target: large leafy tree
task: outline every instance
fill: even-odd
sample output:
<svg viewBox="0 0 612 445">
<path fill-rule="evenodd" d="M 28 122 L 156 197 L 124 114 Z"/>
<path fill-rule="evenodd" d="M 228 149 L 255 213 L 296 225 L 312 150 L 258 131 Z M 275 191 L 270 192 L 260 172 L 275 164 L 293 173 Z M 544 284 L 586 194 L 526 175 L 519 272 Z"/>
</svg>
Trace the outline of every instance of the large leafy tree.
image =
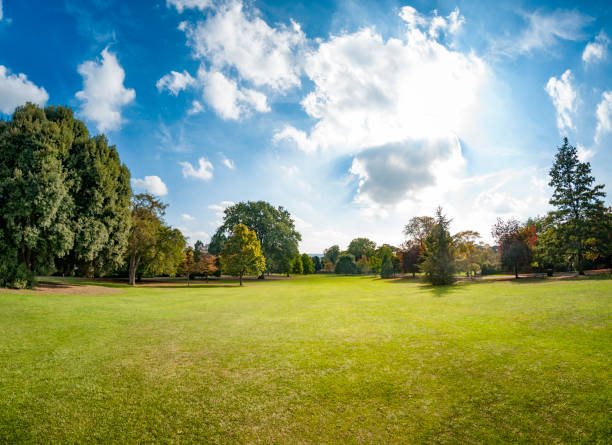
<svg viewBox="0 0 612 445">
<path fill-rule="evenodd" d="M 381 269 L 380 273 L 382 278 L 389 278 L 393 277 L 394 273 L 393 260 L 393 253 L 392 249 L 388 246 L 384 246 L 380 248 L 378 254 L 381 261 Z"/>
<path fill-rule="evenodd" d="M 499 249 L 502 264 L 513 269 L 515 274 L 515 278 L 519 278 L 518 273 L 519 267 L 527 265 L 530 263 L 533 254 L 532 248 L 535 244 L 533 237 L 535 234 L 535 226 L 530 226 L 526 228 L 522 227 L 520 223 L 514 219 L 510 219 L 506 221 L 498 218 L 492 230 L 492 235 L 496 241 Z"/>
<path fill-rule="evenodd" d="M 456 268 L 454 258 L 453 245 L 453 241 L 449 231 L 449 226 L 450 222 L 442 212 L 442 208 L 438 207 L 436 214 L 435 222 L 429 234 L 424 241 L 425 250 L 424 257 L 421 268 L 425 275 L 426 280 L 435 285 L 444 285 L 452 283 L 455 279 L 454 275 Z"/>
<path fill-rule="evenodd" d="M 69 152 L 72 141 L 72 135 L 55 122 L 48 119 L 43 109 L 30 103 L 16 109 L 10 120 L 0 125 L 0 285 L 14 287 L 28 287 L 32 285 L 36 274 L 52 269 L 55 258 L 64 256 L 72 249 L 74 242 L 74 231 L 72 225 L 74 206 L 64 162 Z"/>
<path fill-rule="evenodd" d="M 411 242 L 415 242 L 420 245 L 421 249 L 425 249 L 425 240 L 432 231 L 437 221 L 432 217 L 428 216 L 412 217 L 404 228 L 403 233 Z"/>
<path fill-rule="evenodd" d="M 358 271 L 358 267 L 355 258 L 352 254 L 346 253 L 342 253 L 339 257 L 335 265 L 334 272 L 337 274 L 356 274 Z"/>
<path fill-rule="evenodd" d="M 301 235 L 296 231 L 294 222 L 289 212 L 281 206 L 275 207 L 264 201 L 249 201 L 236 204 L 225 209 L 225 213 L 222 225 L 218 228 L 209 245 L 209 253 L 216 254 L 221 251 L 225 242 L 232 233 L 234 227 L 239 224 L 243 224 L 254 231 L 261 245 L 262 251 L 266 261 L 266 265 L 269 272 L 276 271 L 280 272 L 285 271 L 287 263 L 298 254 L 298 243 L 301 239 Z"/>
<path fill-rule="evenodd" d="M 467 231 L 459 232 L 453 236 L 454 249 L 457 268 L 461 271 L 466 273 L 466 276 L 474 275 L 480 269 L 481 251 L 477 242 L 480 237 L 480 233 L 469 230 Z"/>
<path fill-rule="evenodd" d="M 591 173 L 590 163 L 579 161 L 576 148 L 568 143 L 568 139 L 564 137 L 562 146 L 558 148 L 553 165 L 549 173 L 551 179 L 549 184 L 553 189 L 553 195 L 549 202 L 557 209 L 550 214 L 556 224 L 560 239 L 567 253 L 575 258 L 575 266 L 580 274 L 584 274 L 584 264 L 585 254 L 593 253 L 592 247 L 598 244 L 591 241 L 598 238 L 598 230 L 605 232 L 608 225 L 605 218 L 606 212 L 603 200 L 605 194 L 603 185 L 594 185 L 595 180 Z"/>
<path fill-rule="evenodd" d="M 334 245 L 324 250 L 324 259 L 328 260 L 333 265 L 335 265 L 341 253 L 340 247 L 338 245 Z"/>
<path fill-rule="evenodd" d="M 261 274 L 265 269 L 265 259 L 261 249 L 261 245 L 254 231 L 248 229 L 247 225 L 241 224 L 237 224 L 234 228 L 232 233 L 225 242 L 220 253 L 220 259 L 224 272 L 232 275 L 239 276 L 240 286 L 243 286 L 243 276 L 248 274 L 257 275 Z"/>
<path fill-rule="evenodd" d="M 401 268 L 402 272 L 407 273 L 412 273 L 414 278 L 416 277 L 416 273 L 419 272 L 419 264 L 422 254 L 422 249 L 419 243 L 413 242 L 409 242 L 400 250 Z"/>
<path fill-rule="evenodd" d="M 301 257 L 303 268 L 303 274 L 313 274 L 315 271 L 315 265 L 312 258 L 307 254 L 305 252 Z"/>
<path fill-rule="evenodd" d="M 356 238 L 351 241 L 348 247 L 347 252 L 353 255 L 355 258 L 360 259 L 364 256 L 368 258 L 372 257 L 375 253 L 376 243 L 366 238 Z"/>
</svg>

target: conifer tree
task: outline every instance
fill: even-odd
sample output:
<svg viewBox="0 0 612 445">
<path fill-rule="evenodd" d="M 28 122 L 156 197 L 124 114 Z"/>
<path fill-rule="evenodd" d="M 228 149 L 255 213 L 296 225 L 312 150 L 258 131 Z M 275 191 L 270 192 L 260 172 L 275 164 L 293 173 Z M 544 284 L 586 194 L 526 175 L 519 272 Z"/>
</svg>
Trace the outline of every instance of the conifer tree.
<svg viewBox="0 0 612 445">
<path fill-rule="evenodd" d="M 425 246 L 424 259 L 421 268 L 425 275 L 426 280 L 435 285 L 444 285 L 451 284 L 455 279 L 454 274 L 456 269 L 454 259 L 452 239 L 448 229 L 450 222 L 442 212 L 442 208 L 438 207 L 434 224 L 429 235 L 425 238 L 424 245 Z"/>
</svg>

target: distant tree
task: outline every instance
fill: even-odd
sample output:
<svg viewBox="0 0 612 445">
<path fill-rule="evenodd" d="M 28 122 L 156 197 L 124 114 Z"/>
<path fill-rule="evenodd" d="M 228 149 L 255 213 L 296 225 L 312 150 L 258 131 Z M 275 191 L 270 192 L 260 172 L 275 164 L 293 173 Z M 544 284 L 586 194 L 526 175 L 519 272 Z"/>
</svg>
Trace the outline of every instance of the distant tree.
<svg viewBox="0 0 612 445">
<path fill-rule="evenodd" d="M 481 235 L 478 232 L 468 230 L 468 231 L 459 232 L 453 236 L 455 259 L 458 270 L 466 273 L 466 276 L 474 276 L 480 269 L 481 251 L 478 247 L 477 242 Z"/>
<path fill-rule="evenodd" d="M 357 265 L 355 259 L 353 255 L 348 253 L 342 253 L 339 257 L 335 265 L 335 269 L 334 270 L 336 274 L 357 274 Z"/>
<path fill-rule="evenodd" d="M 370 267 L 370 263 L 367 256 L 364 254 L 356 261 L 357 265 L 357 269 L 358 273 L 362 274 L 366 274 L 370 273 L 371 269 Z"/>
<path fill-rule="evenodd" d="M 425 248 L 425 240 L 432 230 L 436 222 L 434 218 L 428 216 L 412 217 L 404 228 L 403 232 L 408 239 L 419 244 L 422 250 Z"/>
<path fill-rule="evenodd" d="M 206 253 L 207 251 L 207 247 L 202 241 L 198 240 L 194 243 L 193 251 L 194 249 L 194 260 L 196 263 L 199 262 L 200 256 L 202 253 Z"/>
<path fill-rule="evenodd" d="M 313 274 L 315 271 L 315 267 L 314 263 L 312 259 L 308 254 L 304 253 L 301 258 L 303 267 L 303 273 L 306 274 Z"/>
<path fill-rule="evenodd" d="M 225 242 L 219 256 L 221 264 L 225 272 L 231 275 L 239 276 L 240 286 L 243 286 L 243 276 L 248 274 L 257 275 L 261 274 L 265 269 L 265 258 L 262 253 L 260 243 L 254 231 L 248 229 L 246 225 L 242 224 L 237 224 L 234 228 L 232 234 Z"/>
<path fill-rule="evenodd" d="M 531 234 L 531 229 L 527 231 L 523 229 L 518 221 L 514 219 L 510 219 L 506 221 L 498 218 L 492 230 L 492 235 L 499 247 L 501 261 L 503 265 L 513 268 L 516 277 L 518 280 L 518 270 L 520 266 L 528 265 L 531 261 L 532 253 L 530 246 Z"/>
<path fill-rule="evenodd" d="M 570 145 L 565 137 L 562 146 L 558 148 L 554 163 L 549 173 L 551 178 L 549 184 L 553 189 L 553 195 L 549 202 L 557 208 L 551 214 L 556 224 L 559 235 L 566 252 L 574 257 L 576 268 L 580 274 L 584 274 L 584 262 L 585 254 L 589 249 L 589 239 L 594 238 L 595 232 L 593 224 L 589 221 L 605 220 L 605 208 L 603 200 L 606 196 L 603 185 L 593 185 L 595 180 L 591 173 L 590 163 L 579 161 L 576 148 Z"/>
<path fill-rule="evenodd" d="M 373 273 L 378 274 L 381 272 L 382 261 L 379 255 L 377 254 L 370 258 L 369 263 L 370 269 Z"/>
<path fill-rule="evenodd" d="M 448 230 L 450 222 L 443 214 L 441 207 L 437 208 L 435 222 L 430 234 L 426 238 L 424 242 L 424 259 L 421 265 L 421 269 L 424 273 L 426 280 L 435 285 L 446 285 L 454 282 L 455 265 L 453 253 L 453 247 L 452 238 Z"/>
<path fill-rule="evenodd" d="M 347 252 L 353 255 L 357 260 L 365 256 L 368 258 L 372 257 L 374 255 L 376 247 L 376 243 L 366 238 L 356 238 L 351 241 L 348 247 Z"/>
<path fill-rule="evenodd" d="M 412 273 L 414 278 L 416 277 L 416 273 L 419 272 L 419 263 L 422 254 L 422 250 L 420 244 L 416 242 L 408 243 L 401 252 L 401 258 L 402 272 L 407 273 Z"/>
<path fill-rule="evenodd" d="M 314 256 L 313 258 L 314 272 L 317 273 L 321 270 L 323 266 L 320 258 L 318 257 L 320 256 Z"/>
<path fill-rule="evenodd" d="M 0 285 L 11 287 L 31 287 L 37 274 L 52 269 L 55 258 L 67 255 L 74 245 L 74 229 L 72 221 L 74 213 L 74 203 L 70 193 L 67 175 L 63 162 L 68 154 L 71 135 L 64 134 L 57 123 L 49 120 L 41 108 L 31 103 L 17 108 L 9 121 L 0 125 Z"/>
<path fill-rule="evenodd" d="M 340 249 L 338 245 L 334 245 L 329 248 L 324 250 L 324 258 L 326 259 L 334 265 L 335 265 L 340 255 Z"/>
<path fill-rule="evenodd" d="M 294 274 L 303 274 L 304 272 L 302 260 L 302 256 L 298 255 L 293 258 L 291 266 L 291 272 Z"/>
<path fill-rule="evenodd" d="M 237 224 L 243 224 L 255 232 L 265 258 L 268 271 L 283 271 L 286 262 L 298 254 L 298 243 L 301 239 L 301 235 L 296 231 L 294 222 L 289 212 L 281 206 L 275 207 L 264 201 L 248 201 L 235 204 L 225 209 L 225 213 L 222 225 L 218 228 L 209 245 L 209 252 L 216 255 L 220 252 L 225 241 Z M 263 272 L 259 278 L 263 278 Z"/>
<path fill-rule="evenodd" d="M 183 254 L 183 258 L 179 266 L 179 270 L 182 274 L 186 276 L 188 285 L 189 288 L 190 284 L 190 279 L 192 274 L 196 273 L 198 268 L 194 256 L 194 249 L 189 246 L 184 250 Z"/>
<path fill-rule="evenodd" d="M 335 265 L 329 260 L 325 258 L 322 261 L 322 271 L 328 273 L 334 272 L 335 268 Z"/>
<path fill-rule="evenodd" d="M 202 252 L 199 256 L 197 264 L 197 272 L 204 276 L 207 283 L 210 276 L 216 273 L 218 269 L 218 264 L 217 266 L 218 258 L 214 255 L 210 254 L 206 252 Z"/>
<path fill-rule="evenodd" d="M 393 277 L 394 273 L 393 262 L 393 252 L 388 246 L 384 246 L 386 247 L 381 248 L 379 254 L 380 259 L 381 257 L 381 273 L 380 271 L 381 278 L 389 278 Z"/>
<path fill-rule="evenodd" d="M 183 257 L 183 251 L 186 245 L 185 239 L 179 229 L 173 228 L 162 223 L 157 232 L 153 253 L 152 257 L 142 264 L 142 272 L 152 276 L 167 275 L 174 276 L 178 273 L 178 269 Z"/>
</svg>

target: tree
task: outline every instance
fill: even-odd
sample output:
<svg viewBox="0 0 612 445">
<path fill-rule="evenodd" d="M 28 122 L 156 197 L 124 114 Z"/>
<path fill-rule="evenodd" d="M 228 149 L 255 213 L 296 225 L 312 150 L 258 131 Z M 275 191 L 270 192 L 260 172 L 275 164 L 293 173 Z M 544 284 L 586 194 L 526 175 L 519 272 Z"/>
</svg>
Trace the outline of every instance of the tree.
<svg viewBox="0 0 612 445">
<path fill-rule="evenodd" d="M 394 275 L 393 258 L 393 252 L 390 247 L 386 246 L 380 249 L 379 256 L 381 259 L 381 270 L 380 272 L 381 278 L 390 278 Z"/>
<path fill-rule="evenodd" d="M 476 243 L 480 236 L 481 235 L 477 232 L 469 230 L 455 234 L 453 238 L 455 257 L 458 270 L 466 273 L 466 276 L 474 275 L 480 268 L 480 264 L 481 252 Z"/>
<path fill-rule="evenodd" d="M 292 261 L 291 266 L 291 272 L 294 274 L 300 274 L 300 275 L 304 273 L 302 258 L 300 255 L 296 255 Z"/>
<path fill-rule="evenodd" d="M 340 255 L 340 249 L 338 245 L 334 245 L 329 248 L 324 250 L 324 259 L 326 259 L 334 265 L 335 265 Z"/>
<path fill-rule="evenodd" d="M 493 227 L 492 234 L 498 245 L 502 264 L 513 269 L 515 274 L 515 278 L 519 279 L 518 272 L 519 267 L 530 263 L 532 252 L 530 248 L 530 242 L 532 229 L 524 230 L 516 219 L 510 219 L 505 221 L 498 217 L 496 224 Z"/>
<path fill-rule="evenodd" d="M 367 274 L 369 273 L 371 269 L 370 267 L 370 263 L 366 255 L 362 255 L 356 262 L 357 266 L 357 272 L 360 274 Z"/>
<path fill-rule="evenodd" d="M 243 276 L 248 274 L 259 275 L 265 270 L 265 258 L 262 252 L 261 245 L 254 230 L 249 230 L 245 224 L 237 224 L 233 229 L 232 234 L 225 242 L 219 256 L 221 264 L 225 272 L 231 275 L 239 276 L 240 286 L 243 286 Z"/>
<path fill-rule="evenodd" d="M 185 239 L 179 229 L 173 228 L 162 223 L 158 229 L 152 254 L 142 265 L 142 273 L 154 276 L 164 275 L 175 276 L 178 272 L 178 268 L 183 257 L 183 253 L 186 243 Z"/>
<path fill-rule="evenodd" d="M 368 258 L 374 255 L 376 247 L 376 243 L 366 238 L 356 238 L 351 241 L 348 247 L 347 252 L 351 254 L 358 259 L 362 258 L 364 255 Z"/>
<path fill-rule="evenodd" d="M 201 254 L 206 253 L 207 253 L 207 248 L 202 241 L 198 240 L 194 243 L 193 251 L 194 249 L 194 260 L 196 263 L 199 262 Z"/>
<path fill-rule="evenodd" d="M 562 146 L 558 148 L 554 163 L 549 173 L 551 179 L 549 184 L 553 189 L 553 195 L 549 202 L 557 208 L 551 214 L 556 224 L 559 235 L 566 252 L 574 257 L 576 268 L 580 274 L 584 274 L 584 262 L 585 254 L 589 249 L 589 240 L 594 234 L 594 226 L 588 222 L 592 220 L 602 220 L 605 213 L 603 198 L 606 196 L 603 185 L 593 185 L 595 180 L 591 173 L 590 163 L 579 161 L 576 148 L 570 145 L 565 137 Z"/>
<path fill-rule="evenodd" d="M 373 273 L 378 274 L 381 272 L 382 261 L 378 254 L 369 259 L 369 263 L 370 269 Z"/>
<path fill-rule="evenodd" d="M 401 252 L 401 265 L 403 273 L 412 273 L 414 279 L 416 276 L 416 274 L 419 270 L 419 263 L 422 254 L 422 250 L 420 244 L 416 242 L 408 243 L 405 247 Z"/>
<path fill-rule="evenodd" d="M 188 285 L 189 288 L 190 282 L 191 275 L 197 271 L 197 267 L 198 263 L 196 263 L 194 256 L 194 249 L 190 246 L 184 250 L 183 254 L 183 258 L 179 266 L 179 269 L 182 274 L 186 276 Z"/>
<path fill-rule="evenodd" d="M 209 276 L 213 275 L 218 270 L 217 261 L 217 257 L 207 252 L 201 252 L 198 259 L 197 266 L 197 272 L 205 276 L 206 282 L 208 283 Z"/>
<path fill-rule="evenodd" d="M 425 275 L 425 279 L 434 285 L 445 285 L 450 284 L 454 281 L 455 265 L 453 251 L 452 238 L 448 230 L 450 222 L 442 212 L 442 207 L 437 207 L 435 222 L 429 235 L 425 238 L 424 245 L 424 259 L 422 263 L 421 268 Z"/>
<path fill-rule="evenodd" d="M 313 274 L 315 271 L 315 266 L 313 260 L 308 254 L 304 253 L 301 258 L 302 263 L 303 267 L 303 274 Z"/>
<path fill-rule="evenodd" d="M 0 285 L 12 287 L 32 287 L 36 274 L 53 269 L 54 258 L 68 255 L 74 244 L 74 233 L 72 221 L 74 213 L 74 203 L 70 193 L 67 175 L 63 162 L 68 154 L 72 135 L 64 133 L 56 122 L 50 121 L 39 106 L 28 104 L 16 109 L 9 121 L 0 125 Z"/>
<path fill-rule="evenodd" d="M 318 257 L 320 256 L 315 256 L 311 259 L 313 260 L 314 269 L 314 273 L 318 273 L 322 268 L 323 266 L 320 258 Z"/>
<path fill-rule="evenodd" d="M 225 209 L 225 214 L 222 225 L 218 228 L 209 245 L 209 253 L 218 254 L 222 249 L 224 243 L 236 225 L 243 224 L 255 232 L 265 258 L 268 271 L 283 271 L 287 262 L 298 254 L 298 242 L 301 241 L 301 236 L 295 229 L 294 221 L 288 211 L 281 206 L 275 207 L 264 201 L 253 202 L 249 201 L 236 204 Z"/>
<path fill-rule="evenodd" d="M 425 240 L 432 230 L 436 222 L 434 218 L 427 216 L 423 216 L 419 217 L 415 217 L 411 218 L 404 228 L 403 232 L 409 240 L 418 243 L 422 250 L 425 248 Z"/>
<path fill-rule="evenodd" d="M 357 265 L 355 259 L 353 255 L 348 253 L 342 253 L 339 257 L 335 265 L 335 269 L 334 270 L 336 274 L 353 274 L 357 273 Z"/>
</svg>

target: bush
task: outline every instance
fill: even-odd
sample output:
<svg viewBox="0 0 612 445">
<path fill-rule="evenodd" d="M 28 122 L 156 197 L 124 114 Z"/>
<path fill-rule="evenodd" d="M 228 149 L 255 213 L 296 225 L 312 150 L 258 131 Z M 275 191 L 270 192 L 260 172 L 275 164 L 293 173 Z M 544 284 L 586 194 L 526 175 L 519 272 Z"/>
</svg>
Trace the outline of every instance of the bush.
<svg viewBox="0 0 612 445">
<path fill-rule="evenodd" d="M 337 262 L 334 270 L 336 274 L 354 274 L 358 273 L 358 267 L 355 261 L 355 257 L 351 254 L 342 254 L 339 258 Z"/>
</svg>

